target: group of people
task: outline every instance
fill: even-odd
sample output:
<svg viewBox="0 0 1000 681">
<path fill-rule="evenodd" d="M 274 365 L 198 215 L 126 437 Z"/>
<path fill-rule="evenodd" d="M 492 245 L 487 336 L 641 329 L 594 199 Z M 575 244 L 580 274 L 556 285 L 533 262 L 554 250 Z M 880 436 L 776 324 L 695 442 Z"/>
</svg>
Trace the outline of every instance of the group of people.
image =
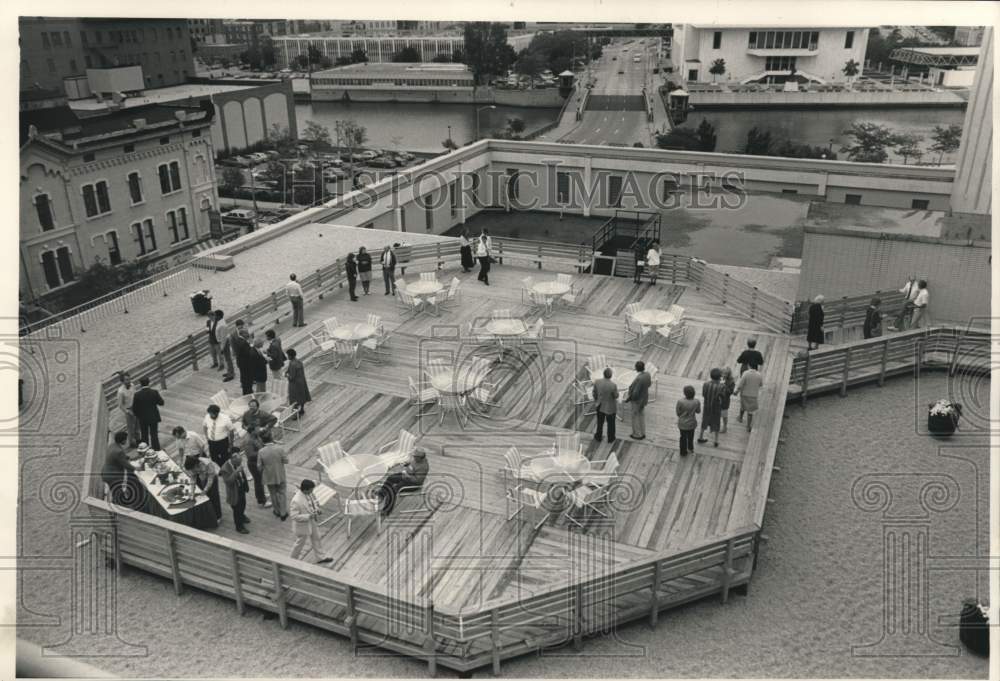
<svg viewBox="0 0 1000 681">
<path fill-rule="evenodd" d="M 357 293 L 357 282 L 361 280 L 363 295 L 369 295 L 372 275 L 372 257 L 363 245 L 356 253 L 349 253 L 346 259 L 345 268 L 348 281 L 349 295 L 352 302 L 359 300 Z M 384 295 L 393 295 L 396 289 L 395 285 L 397 260 L 395 249 L 401 247 L 398 242 L 391 246 L 385 245 L 379 258 L 385 289 Z"/>
<path fill-rule="evenodd" d="M 928 323 L 927 309 L 929 302 L 929 293 L 926 280 L 918 279 L 912 275 L 899 291 L 904 295 L 904 300 L 890 329 L 896 331 L 902 331 L 912 328 L 920 328 Z M 807 341 L 809 350 L 816 349 L 825 342 L 825 311 L 823 305 L 825 299 L 823 295 L 816 295 L 808 309 Z M 868 339 L 881 336 L 883 329 L 883 317 L 880 297 L 873 297 L 866 309 L 864 321 L 862 327 L 863 338 Z"/>
<path fill-rule="evenodd" d="M 493 256 L 493 241 L 487 229 L 483 229 L 478 237 L 472 238 L 467 230 L 463 231 L 460 238 L 460 258 L 463 272 L 468 273 L 475 267 L 476 261 L 481 265 L 477 279 L 485 285 L 490 286 L 489 275 L 492 263 L 497 262 Z"/>
<path fill-rule="evenodd" d="M 713 437 L 713 446 L 718 447 L 719 434 L 727 432 L 729 411 L 733 395 L 741 397 L 738 421 L 742 423 L 745 415 L 747 432 L 752 432 L 753 415 L 758 411 L 758 400 L 763 381 L 760 369 L 764 360 L 763 355 L 756 348 L 756 339 L 749 339 L 746 348 L 736 360 L 740 368 L 739 380 L 734 380 L 731 368 L 712 368 L 709 375 L 710 380 L 703 383 L 701 400 L 697 399 L 695 388 L 689 385 L 683 388 L 683 397 L 679 399 L 676 405 L 677 422 L 680 433 L 679 452 L 682 457 L 694 452 L 694 434 L 698 426 L 698 415 L 701 414 L 701 424 L 697 442 L 706 444 L 705 432 L 709 431 Z"/>
<path fill-rule="evenodd" d="M 597 430 L 594 436 L 595 441 L 602 441 L 606 427 L 608 444 L 616 443 L 616 424 L 618 403 L 620 399 L 631 406 L 631 438 L 637 440 L 645 440 L 645 409 L 649 401 L 649 390 L 652 384 L 652 377 L 646 370 L 644 361 L 639 360 L 634 365 L 637 375 L 630 384 L 623 399 L 619 388 L 613 380 L 613 372 L 611 368 L 604 368 L 601 378 L 594 381 L 592 393 L 595 404 L 597 420 Z"/>
</svg>

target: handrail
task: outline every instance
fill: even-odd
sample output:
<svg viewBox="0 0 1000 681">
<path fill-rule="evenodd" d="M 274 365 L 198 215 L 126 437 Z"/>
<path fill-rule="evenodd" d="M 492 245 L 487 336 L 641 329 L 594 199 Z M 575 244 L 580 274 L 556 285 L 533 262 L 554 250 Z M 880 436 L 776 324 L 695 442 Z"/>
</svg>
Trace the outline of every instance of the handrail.
<svg viewBox="0 0 1000 681">
<path fill-rule="evenodd" d="M 887 290 L 866 294 L 852 295 L 824 301 L 825 328 L 853 328 L 863 324 L 868 306 L 873 298 L 880 298 L 882 305 L 883 319 L 894 317 L 905 300 L 905 296 L 899 290 Z M 806 332 L 808 325 L 808 307 L 812 301 L 795 301 L 790 330 L 793 335 L 798 335 Z"/>
</svg>

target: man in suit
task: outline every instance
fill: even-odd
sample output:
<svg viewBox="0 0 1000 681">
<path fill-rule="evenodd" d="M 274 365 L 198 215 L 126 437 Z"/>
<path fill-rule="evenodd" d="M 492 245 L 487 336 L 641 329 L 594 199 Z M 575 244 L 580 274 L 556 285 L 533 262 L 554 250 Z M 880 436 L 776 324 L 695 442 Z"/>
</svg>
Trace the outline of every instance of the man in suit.
<svg viewBox="0 0 1000 681">
<path fill-rule="evenodd" d="M 318 564 L 331 563 L 333 559 L 327 555 L 323 548 L 317 522 L 320 512 L 319 503 L 314 494 L 315 483 L 309 479 L 303 479 L 290 503 L 290 512 L 293 522 L 293 529 L 296 539 L 289 557 L 295 559 L 299 557 L 308 540 L 311 544 L 313 552 L 318 558 Z"/>
<path fill-rule="evenodd" d="M 160 445 L 158 437 L 158 423 L 162 420 L 157 406 L 163 406 L 164 402 L 159 392 L 149 386 L 149 377 L 143 377 L 140 381 L 140 388 L 133 397 L 132 410 L 139 424 L 140 438 L 155 450 L 160 450 Z"/>
<path fill-rule="evenodd" d="M 233 350 L 232 346 L 231 331 L 228 325 L 224 320 L 224 313 L 221 309 L 214 312 L 216 320 L 215 333 L 216 337 L 220 344 L 220 348 L 222 361 L 219 362 L 221 371 L 223 369 L 223 382 L 228 382 L 234 378 Z M 222 366 L 224 360 L 225 367 Z"/>
<path fill-rule="evenodd" d="M 397 262 L 394 247 L 398 247 L 398 242 L 391 247 L 386 247 L 381 256 L 381 261 L 382 271 L 385 287 L 385 295 L 389 295 L 395 292 L 395 270 Z"/>
<path fill-rule="evenodd" d="M 377 495 L 381 498 L 381 512 L 383 516 L 388 515 L 394 506 L 397 497 L 401 489 L 410 487 L 417 488 L 422 487 L 429 472 L 429 464 L 426 457 L 426 451 L 422 448 L 416 448 L 411 455 L 410 460 L 403 466 L 401 471 L 388 475 Z"/>
<path fill-rule="evenodd" d="M 632 432 L 630 437 L 637 440 L 646 439 L 645 427 L 644 410 L 648 402 L 649 390 L 651 383 L 651 375 L 645 371 L 645 365 L 643 361 L 636 361 L 635 368 L 638 374 L 629 387 L 626 400 L 631 406 L 631 412 Z"/>
<path fill-rule="evenodd" d="M 223 480 L 226 488 L 226 496 L 228 505 L 232 508 L 234 522 L 237 532 L 244 534 L 250 533 L 245 526 L 251 520 L 245 515 L 246 505 L 246 498 L 249 488 L 243 455 L 239 449 L 234 449 L 230 457 L 220 468 L 220 476 Z"/>
<path fill-rule="evenodd" d="M 594 382 L 593 395 L 596 404 L 597 416 L 597 431 L 594 438 L 599 443 L 602 439 L 605 421 L 607 425 L 607 433 L 609 445 L 616 441 L 615 430 L 617 414 L 617 405 L 619 394 L 618 387 L 611 379 L 613 373 L 610 368 L 604 368 L 603 377 Z"/>
<path fill-rule="evenodd" d="M 289 460 L 284 448 L 273 442 L 272 434 L 265 432 L 259 436 L 264 445 L 258 453 L 258 460 L 259 472 L 262 482 L 268 489 L 272 503 L 272 512 L 283 521 L 287 519 L 288 514 L 285 465 Z"/>
</svg>

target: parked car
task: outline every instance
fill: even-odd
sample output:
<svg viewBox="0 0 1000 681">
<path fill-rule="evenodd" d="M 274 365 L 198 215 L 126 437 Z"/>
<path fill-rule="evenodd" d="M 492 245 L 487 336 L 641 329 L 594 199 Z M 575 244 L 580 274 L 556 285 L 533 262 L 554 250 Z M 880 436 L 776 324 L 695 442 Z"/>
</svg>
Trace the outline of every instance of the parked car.
<svg viewBox="0 0 1000 681">
<path fill-rule="evenodd" d="M 262 163 L 268 161 L 269 157 L 267 153 L 261 152 L 250 153 L 249 157 L 253 160 L 258 163 Z"/>
<path fill-rule="evenodd" d="M 370 160 L 375 158 L 379 156 L 377 152 L 370 150 L 366 150 L 361 152 L 361 157 L 366 160 Z"/>
<path fill-rule="evenodd" d="M 624 74 L 624 70 L 618 70 L 617 74 Z"/>
<path fill-rule="evenodd" d="M 248 225 L 252 224 L 256 216 L 255 211 L 248 209 L 235 209 L 222 214 L 221 219 L 226 222 L 243 225 Z"/>
<path fill-rule="evenodd" d="M 396 152 L 396 156 L 398 156 L 402 158 L 408 162 L 414 160 L 415 156 L 411 153 L 407 151 L 400 151 Z"/>
<path fill-rule="evenodd" d="M 395 168 L 396 166 L 395 162 L 388 158 L 384 157 L 377 157 L 367 161 L 367 165 L 377 168 Z"/>
<path fill-rule="evenodd" d="M 348 173 L 339 168 L 330 167 L 323 169 L 322 174 L 324 180 L 333 181 L 344 179 L 348 177 Z"/>
</svg>

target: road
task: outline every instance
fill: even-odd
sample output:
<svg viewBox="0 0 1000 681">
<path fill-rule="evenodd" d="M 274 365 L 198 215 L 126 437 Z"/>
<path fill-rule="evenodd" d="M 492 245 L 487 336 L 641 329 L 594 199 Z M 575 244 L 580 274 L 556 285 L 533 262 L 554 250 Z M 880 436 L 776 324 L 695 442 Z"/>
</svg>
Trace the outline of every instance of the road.
<svg viewBox="0 0 1000 681">
<path fill-rule="evenodd" d="M 587 108 L 579 125 L 560 141 L 582 144 L 603 144 L 621 146 L 632 146 L 637 141 L 648 147 L 651 142 L 651 127 L 647 122 L 642 93 L 643 86 L 654 83 L 652 69 L 656 62 L 656 40 L 646 39 L 641 42 L 636 40 L 617 40 L 605 47 L 601 58 L 591 64 L 591 71 L 595 81 Z M 641 57 L 639 62 L 633 61 L 636 56 Z"/>
</svg>

